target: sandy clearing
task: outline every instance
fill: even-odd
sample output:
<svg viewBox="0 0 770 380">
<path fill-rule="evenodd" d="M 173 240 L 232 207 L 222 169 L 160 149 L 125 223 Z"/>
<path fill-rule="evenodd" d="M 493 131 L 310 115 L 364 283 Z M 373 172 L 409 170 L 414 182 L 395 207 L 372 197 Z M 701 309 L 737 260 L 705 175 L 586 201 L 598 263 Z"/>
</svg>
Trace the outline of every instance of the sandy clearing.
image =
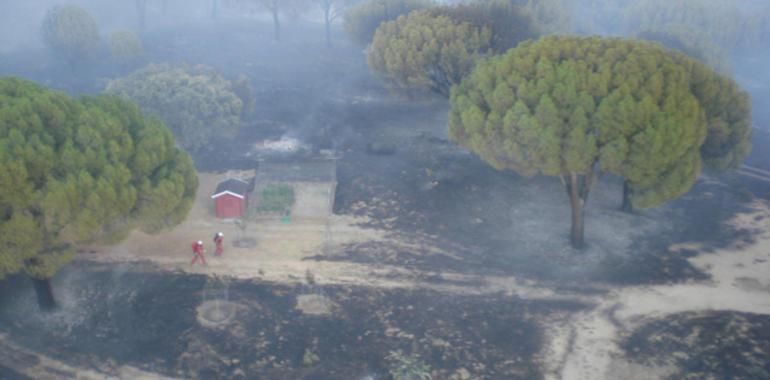
<svg viewBox="0 0 770 380">
<path fill-rule="evenodd" d="M 711 275 L 711 282 L 622 288 L 601 297 L 599 305 L 590 311 L 579 314 L 571 324 L 571 331 L 554 330 L 551 346 L 569 344 L 569 352 L 559 375 L 550 375 L 549 379 L 581 380 L 595 379 L 629 380 L 650 378 L 651 374 L 663 375 L 670 372 L 671 368 L 649 367 L 627 362 L 618 346 L 618 342 L 622 334 L 630 331 L 644 321 L 676 313 L 713 310 L 736 311 L 770 315 L 770 299 L 766 297 L 770 290 L 770 217 L 770 208 L 766 203 L 757 201 L 753 206 L 755 211 L 739 215 L 730 222 L 734 226 L 759 232 L 755 242 L 717 250 L 713 253 L 703 253 L 689 260 L 692 264 Z M 699 249 L 698 244 L 671 246 L 672 251 L 684 249 Z M 575 340 L 571 343 L 565 343 L 564 334 L 574 334 Z M 553 366 L 558 365 L 559 358 L 552 358 Z M 746 283 L 755 285 L 747 288 Z"/>
<path fill-rule="evenodd" d="M 508 296 L 529 299 L 562 300 L 587 300 L 585 296 L 568 293 L 559 293 L 530 281 L 524 281 L 512 276 L 503 277 L 468 275 L 448 271 L 428 272 L 401 266 L 378 264 L 374 265 L 337 261 L 321 261 L 309 259 L 317 255 L 333 255 L 346 245 L 365 242 L 387 244 L 388 249 L 409 251 L 457 258 L 454 254 L 427 242 L 431 239 L 401 238 L 381 229 L 363 227 L 369 221 L 365 218 L 342 215 L 335 215 L 327 219 L 292 219 L 288 225 L 276 219 L 265 219 L 251 222 L 242 233 L 232 221 L 224 221 L 214 218 L 213 205 L 208 196 L 219 181 L 230 176 L 248 176 L 249 173 L 232 172 L 221 174 L 200 173 L 200 186 L 195 203 L 188 219 L 173 229 L 153 236 L 135 230 L 123 243 L 113 246 L 97 246 L 83 247 L 79 258 L 102 262 L 151 262 L 164 270 L 210 275 L 220 275 L 240 279 L 252 279 L 274 283 L 294 284 L 303 283 L 309 271 L 320 285 L 345 285 L 387 288 L 424 288 L 460 294 L 483 294 L 502 293 Z M 202 239 L 207 250 L 206 258 L 208 266 L 191 266 L 191 242 Z M 214 257 L 211 238 L 218 231 L 224 232 L 226 250 L 223 258 Z M 250 248 L 232 247 L 232 240 L 240 236 L 255 239 L 256 245 Z M 437 283 L 424 281 L 426 277 L 440 277 L 443 281 Z"/>
</svg>

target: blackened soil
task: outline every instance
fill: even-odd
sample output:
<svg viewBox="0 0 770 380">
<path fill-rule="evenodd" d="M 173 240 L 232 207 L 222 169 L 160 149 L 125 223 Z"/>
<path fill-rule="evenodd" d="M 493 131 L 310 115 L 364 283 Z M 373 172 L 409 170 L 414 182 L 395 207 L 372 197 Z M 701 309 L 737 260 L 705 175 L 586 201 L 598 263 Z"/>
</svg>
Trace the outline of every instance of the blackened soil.
<svg viewBox="0 0 770 380">
<path fill-rule="evenodd" d="M 68 362 L 97 369 L 110 363 L 110 358 L 122 363 L 145 362 L 144 368 L 151 368 L 166 358 L 181 354 L 179 345 L 173 337 L 179 337 L 195 320 L 195 308 L 199 302 L 198 297 L 205 281 L 204 276 L 167 276 L 128 271 L 123 266 L 119 271 L 91 272 L 90 265 L 74 264 L 71 268 L 58 275 L 54 281 L 54 292 L 60 307 L 53 313 L 39 313 L 31 286 L 24 286 L 25 279 L 16 279 L 15 290 L 1 294 L 0 329 L 19 337 L 19 341 L 28 346 Z"/>
<path fill-rule="evenodd" d="M 12 369 L 8 368 L 4 368 L 3 366 L 0 366 L 0 379 L 9 380 L 33 380 L 30 377 L 20 374 Z"/>
<path fill-rule="evenodd" d="M 517 188 L 538 184 L 559 191 L 559 182 L 545 178 L 524 179 L 512 173 L 496 171 L 476 158 L 453 147 L 446 140 L 422 134 L 400 141 L 398 153 L 388 156 L 371 156 L 361 147 L 348 151 L 340 163 L 340 181 L 335 212 L 370 217 L 369 225 L 390 230 L 398 239 L 420 241 L 452 253 L 444 256 L 419 247 L 406 250 L 397 246 L 383 250 L 384 245 L 358 244 L 349 246 L 343 254 L 319 259 L 400 265 L 431 271 L 448 270 L 479 274 L 515 275 L 562 283 L 602 282 L 623 285 L 672 283 L 706 279 L 707 275 L 692 266 L 686 258 L 703 252 L 673 252 L 668 249 L 672 244 L 696 241 L 708 247 L 705 251 L 728 245 L 750 244 L 758 231 L 738 230 L 727 223 L 738 213 L 750 210 L 750 203 L 757 198 L 770 198 L 770 186 L 766 183 L 732 175 L 721 176 L 718 181 L 700 180 L 686 196 L 663 205 L 660 212 L 641 211 L 636 215 L 639 222 L 648 224 L 665 223 L 670 225 L 647 233 L 612 229 L 605 220 L 606 215 L 620 212 L 602 204 L 589 204 L 589 214 L 586 218 L 587 228 L 603 228 L 610 234 L 635 234 L 626 252 L 607 255 L 595 263 L 589 263 L 584 252 L 570 250 L 563 231 L 550 226 L 549 215 L 539 214 L 530 207 L 540 199 L 516 199 Z M 522 221 L 512 217 L 512 211 L 521 207 L 528 209 L 518 216 L 541 222 L 543 233 L 552 234 L 552 239 L 563 240 L 564 251 L 559 253 L 514 242 L 509 239 L 511 228 Z M 563 216 L 567 219 L 569 210 L 565 207 Z"/>
<path fill-rule="evenodd" d="M 532 302 L 500 295 L 478 296 L 453 296 L 425 290 L 380 290 L 363 288 L 283 286 L 238 282 L 230 283 L 229 300 L 240 305 L 234 322 L 221 329 L 204 328 L 196 322 L 196 307 L 202 302 L 205 277 L 185 275 L 135 272 L 129 267 L 121 267 L 119 273 L 79 262 L 69 268 L 54 281 L 61 306 L 60 310 L 50 315 L 41 315 L 36 312 L 31 290 L 16 290 L 0 294 L 0 331 L 22 345 L 72 364 L 104 370 L 115 363 L 132 365 L 143 369 L 175 376 L 209 378 L 318 379 L 358 379 L 368 375 L 387 379 L 387 353 L 397 350 L 419 357 L 432 368 L 434 378 L 445 379 L 460 368 L 466 368 L 475 378 L 542 379 L 537 354 L 543 343 L 542 319 L 555 314 L 563 315 L 583 309 L 581 304 L 564 302 Z M 309 293 L 327 297 L 334 306 L 331 316 L 306 315 L 295 308 L 297 295 Z M 318 362 L 303 361 L 307 352 L 318 355 Z"/>
<path fill-rule="evenodd" d="M 767 359 L 767 352 L 770 352 L 770 316 L 744 313 L 722 311 L 723 312 L 692 313 L 679 314 L 645 324 L 624 340 L 622 347 L 631 359 L 648 363 L 675 364 L 680 371 L 669 378 L 671 379 L 770 379 L 770 363 Z"/>
</svg>

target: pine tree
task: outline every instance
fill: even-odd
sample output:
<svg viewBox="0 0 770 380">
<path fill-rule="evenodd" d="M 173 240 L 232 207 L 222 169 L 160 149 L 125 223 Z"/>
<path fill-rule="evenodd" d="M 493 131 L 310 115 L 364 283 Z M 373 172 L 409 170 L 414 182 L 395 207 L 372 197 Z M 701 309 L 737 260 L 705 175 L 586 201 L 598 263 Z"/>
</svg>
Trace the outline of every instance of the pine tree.
<svg viewBox="0 0 770 380">
<path fill-rule="evenodd" d="M 370 67 L 376 75 L 389 89 L 400 95 L 411 96 L 428 93 L 435 93 L 448 97 L 452 86 L 459 83 L 473 68 L 477 60 L 490 52 L 491 44 L 491 32 L 489 28 L 476 27 L 467 22 L 457 22 L 445 16 L 433 16 L 425 12 L 414 12 L 406 16 L 400 16 L 397 20 L 384 23 L 378 28 L 369 51 L 368 61 Z"/>
<path fill-rule="evenodd" d="M 497 169 L 510 169 L 527 176 L 539 174 L 559 177 L 570 199 L 572 211 L 571 244 L 578 248 L 583 246 L 583 212 L 591 187 L 602 174 L 610 173 L 625 179 L 634 190 L 630 201 L 637 207 L 652 207 L 689 191 L 701 170 L 700 149 L 706 137 L 707 126 L 705 113 L 692 91 L 689 73 L 678 54 L 654 44 L 638 41 L 592 37 L 548 37 L 535 42 L 526 42 L 506 54 L 479 63 L 473 73 L 454 89 L 450 101 L 450 138 L 473 151 Z"/>
<path fill-rule="evenodd" d="M 671 52 L 672 55 L 689 74 L 690 90 L 696 98 L 705 113 L 707 124 L 707 135 L 704 144 L 700 147 L 701 159 L 705 169 L 713 173 L 719 173 L 739 167 L 751 151 L 751 104 L 749 95 L 738 86 L 732 79 L 700 62 L 681 54 Z M 662 183 L 638 183 L 634 186 L 625 180 L 623 188 L 623 202 L 621 208 L 625 211 L 633 211 L 634 203 L 631 199 L 635 194 L 650 193 L 645 187 L 654 188 L 667 187 Z M 660 190 L 653 190 L 651 194 L 659 194 Z M 661 181 L 665 183 L 665 178 L 661 176 Z"/>
<path fill-rule="evenodd" d="M 110 33 L 109 44 L 110 53 L 113 60 L 123 69 L 130 67 L 138 62 L 144 53 L 144 49 L 141 40 L 134 32 L 127 30 L 121 30 Z"/>
<path fill-rule="evenodd" d="M 135 227 L 151 233 L 181 222 L 189 210 L 198 184 L 190 156 L 176 148 L 172 135 L 160 122 L 145 119 L 135 105 L 115 97 L 101 96 L 75 100 L 64 94 L 47 90 L 33 83 L 17 78 L 0 79 L 0 277 L 24 271 L 35 279 L 41 307 L 53 307 L 49 280 L 67 263 L 73 259 L 77 245 L 99 239 L 119 240 Z"/>
<path fill-rule="evenodd" d="M 100 40 L 98 28 L 95 20 L 85 9 L 75 5 L 63 5 L 53 7 L 47 12 L 42 25 L 42 36 L 44 41 L 54 52 L 68 63 L 73 72 L 77 64 L 95 53 Z"/>
<path fill-rule="evenodd" d="M 365 46 L 371 43 L 377 29 L 382 23 L 394 20 L 402 15 L 406 15 L 413 11 L 426 9 L 432 6 L 433 2 L 429 0 L 365 0 L 351 7 L 344 15 L 344 27 L 349 37 L 356 43 L 360 45 Z"/>
<path fill-rule="evenodd" d="M 514 4 L 512 0 L 478 0 L 473 2 L 433 7 L 426 12 L 434 16 L 446 16 L 457 22 L 467 22 L 478 28 L 488 28 L 491 33 L 491 48 L 494 53 L 503 53 L 516 46 L 521 42 L 528 39 L 537 38 L 538 29 L 528 9 L 522 6 Z"/>
</svg>

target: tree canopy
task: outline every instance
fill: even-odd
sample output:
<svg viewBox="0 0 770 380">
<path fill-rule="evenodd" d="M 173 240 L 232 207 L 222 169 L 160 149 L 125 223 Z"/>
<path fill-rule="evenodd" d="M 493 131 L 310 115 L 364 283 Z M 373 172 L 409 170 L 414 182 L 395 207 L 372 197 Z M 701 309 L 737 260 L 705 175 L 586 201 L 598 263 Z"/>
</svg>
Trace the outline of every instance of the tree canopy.
<svg viewBox="0 0 770 380">
<path fill-rule="evenodd" d="M 55 53 L 66 61 L 74 71 L 76 64 L 94 53 L 98 47 L 99 41 L 99 33 L 96 22 L 86 10 L 76 5 L 55 6 L 48 11 L 45 17 L 41 28 L 43 40 Z"/>
<path fill-rule="evenodd" d="M 126 30 L 112 32 L 111 36 L 110 34 L 109 43 L 110 52 L 114 61 L 125 67 L 136 63 L 141 57 L 144 52 L 142 43 L 138 36 L 134 32 Z"/>
<path fill-rule="evenodd" d="M 659 0 L 644 0 L 631 2 L 625 11 L 625 20 L 624 24 L 630 33 L 646 30 L 662 30 L 671 26 L 682 26 L 697 31 L 706 39 L 728 51 L 753 45 L 759 41 L 762 27 L 767 21 L 759 21 L 741 8 L 736 0 L 681 0 L 677 1 Z"/>
<path fill-rule="evenodd" d="M 467 22 L 478 28 L 488 28 L 491 32 L 491 49 L 497 53 L 503 53 L 519 44 L 523 40 L 537 37 L 536 27 L 533 23 L 530 13 L 525 7 L 513 4 L 511 0 L 484 0 L 470 3 L 447 6 L 431 7 L 427 12 L 432 15 L 437 16 L 442 15 L 450 18 L 457 22 Z"/>
<path fill-rule="evenodd" d="M 638 33 L 637 37 L 645 40 L 659 42 L 665 46 L 679 51 L 696 60 L 706 64 L 718 71 L 723 73 L 727 73 L 731 72 L 731 65 L 729 56 L 719 45 L 715 44 L 710 40 L 697 31 L 682 25 L 670 25 L 661 29 L 649 30 L 645 30 Z"/>
<path fill-rule="evenodd" d="M 479 28 L 467 22 L 458 22 L 445 16 L 434 16 L 426 12 L 413 12 L 406 16 L 400 16 L 397 20 L 384 23 L 377 29 L 368 56 L 369 66 L 380 80 L 395 93 L 409 96 L 432 92 L 445 96 L 449 95 L 450 88 L 461 81 L 472 69 L 478 59 L 488 54 L 491 49 L 491 31 L 488 27 Z"/>
<path fill-rule="evenodd" d="M 174 133 L 181 145 L 187 149 L 196 150 L 204 146 L 212 137 L 234 131 L 240 125 L 242 112 L 244 108 L 243 101 L 236 95 L 232 82 L 223 77 L 211 68 L 201 65 L 189 65 L 175 66 L 168 64 L 152 64 L 124 78 L 111 81 L 107 86 L 106 91 L 132 100 L 145 112 L 161 119 Z"/>
<path fill-rule="evenodd" d="M 392 21 L 402 15 L 406 15 L 413 11 L 426 9 L 434 5 L 431 0 L 365 0 L 349 8 L 344 16 L 344 27 L 347 34 L 354 42 L 364 46 L 370 44 L 377 29 L 383 22 Z"/>
<path fill-rule="evenodd" d="M 641 33 L 650 32 L 670 34 L 674 27 L 677 34 L 687 33 L 687 38 L 706 43 L 711 46 L 717 46 L 722 52 L 729 53 L 742 49 L 753 49 L 760 46 L 767 47 L 770 43 L 766 34 L 770 27 L 770 23 L 766 22 L 770 9 L 770 5 L 763 8 L 761 2 L 752 0 L 573 0 L 566 2 L 562 0 L 531 0 L 532 4 L 543 3 L 540 8 L 544 5 L 562 3 L 568 3 L 568 18 L 556 23 L 570 27 L 560 32 L 569 31 L 585 34 L 617 35 L 636 36 Z M 687 30 L 697 32 L 697 35 L 691 35 Z M 547 6 L 555 10 L 557 7 Z"/>
<path fill-rule="evenodd" d="M 751 97 L 734 82 L 731 78 L 716 71 L 699 62 L 694 61 L 682 55 L 678 55 L 678 60 L 686 69 L 690 75 L 691 90 L 698 100 L 705 112 L 707 120 L 707 137 L 701 149 L 701 156 L 707 170 L 718 172 L 739 167 L 743 162 L 750 152 L 752 127 L 751 114 Z"/>
<path fill-rule="evenodd" d="M 582 211 L 592 183 L 602 173 L 612 173 L 624 179 L 635 189 L 631 199 L 636 207 L 651 207 L 683 194 L 691 188 L 701 170 L 700 149 L 706 137 L 706 115 L 692 89 L 690 73 L 683 63 L 694 62 L 684 56 L 654 44 L 632 40 L 577 37 L 548 37 L 535 42 L 526 42 L 506 54 L 480 63 L 469 77 L 452 91 L 449 137 L 473 151 L 497 169 L 509 169 L 526 176 L 540 174 L 560 177 L 570 196 L 573 214 L 572 244 L 579 247 L 583 245 Z"/>
<path fill-rule="evenodd" d="M 543 34 L 547 35 L 554 34 L 562 34 L 572 31 L 573 23 L 569 8 L 565 0 L 527 0 L 525 8 L 532 19 L 538 35 Z"/>
<path fill-rule="evenodd" d="M 150 233 L 180 223 L 189 211 L 198 183 L 190 156 L 174 147 L 174 138 L 160 122 L 144 118 L 136 106 L 115 97 L 105 96 L 91 97 L 75 100 L 64 94 L 47 90 L 33 83 L 17 78 L 0 79 L 0 277 L 24 270 L 35 278 L 49 278 L 73 257 L 73 245 L 98 239 L 119 240 L 135 227 Z"/>
</svg>

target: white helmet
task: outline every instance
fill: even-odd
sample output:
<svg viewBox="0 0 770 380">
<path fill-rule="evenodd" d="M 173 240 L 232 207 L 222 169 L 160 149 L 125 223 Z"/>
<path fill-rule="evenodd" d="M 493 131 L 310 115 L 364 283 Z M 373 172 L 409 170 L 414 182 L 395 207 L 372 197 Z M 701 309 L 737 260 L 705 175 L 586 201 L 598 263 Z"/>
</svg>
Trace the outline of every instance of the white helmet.
<svg viewBox="0 0 770 380">
<path fill-rule="evenodd" d="M 221 237 L 225 236 L 224 235 L 222 232 L 218 232 L 217 235 Z"/>
<path fill-rule="evenodd" d="M 197 244 L 202 245 L 203 243 L 203 242 L 199 240 L 197 243 Z"/>
</svg>

